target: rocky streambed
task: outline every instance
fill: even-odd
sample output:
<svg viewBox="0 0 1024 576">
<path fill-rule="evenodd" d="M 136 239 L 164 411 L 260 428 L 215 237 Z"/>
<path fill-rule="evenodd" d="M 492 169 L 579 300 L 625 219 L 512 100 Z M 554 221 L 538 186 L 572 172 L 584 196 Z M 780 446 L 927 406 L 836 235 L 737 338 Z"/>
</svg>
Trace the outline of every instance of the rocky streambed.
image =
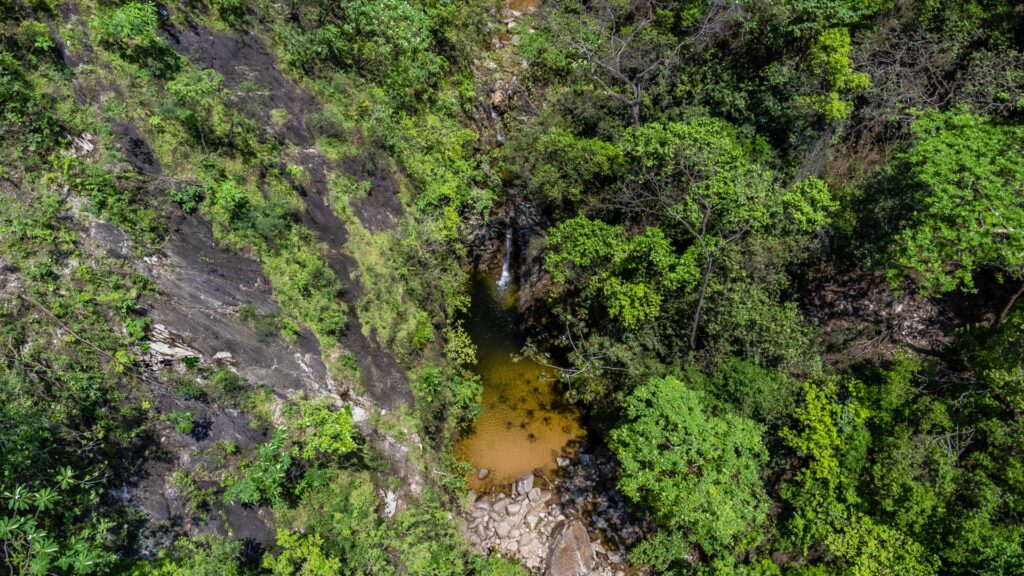
<svg viewBox="0 0 1024 576">
<path fill-rule="evenodd" d="M 610 484 L 615 477 L 616 466 L 611 457 L 582 453 L 574 458 L 558 457 L 558 475 L 550 479 L 543 475 L 526 474 L 505 486 L 493 486 L 489 492 L 481 495 L 471 493 L 472 504 L 463 513 L 463 529 L 469 539 L 483 550 L 518 560 L 535 573 L 547 576 L 621 576 L 638 573 L 628 566 L 625 552 L 647 528 L 632 518 L 624 499 Z"/>
</svg>

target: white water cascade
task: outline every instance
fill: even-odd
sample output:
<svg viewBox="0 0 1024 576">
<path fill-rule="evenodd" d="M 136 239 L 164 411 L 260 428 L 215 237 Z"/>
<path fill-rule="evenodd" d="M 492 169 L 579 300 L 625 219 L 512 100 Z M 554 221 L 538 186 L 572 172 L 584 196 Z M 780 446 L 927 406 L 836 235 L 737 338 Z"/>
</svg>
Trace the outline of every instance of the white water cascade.
<svg viewBox="0 0 1024 576">
<path fill-rule="evenodd" d="M 509 227 L 506 232 L 505 252 L 503 262 L 502 270 L 500 278 L 497 283 L 498 290 L 503 293 L 510 286 L 512 279 L 510 269 L 510 263 L 512 251 L 513 232 L 511 227 Z"/>
</svg>

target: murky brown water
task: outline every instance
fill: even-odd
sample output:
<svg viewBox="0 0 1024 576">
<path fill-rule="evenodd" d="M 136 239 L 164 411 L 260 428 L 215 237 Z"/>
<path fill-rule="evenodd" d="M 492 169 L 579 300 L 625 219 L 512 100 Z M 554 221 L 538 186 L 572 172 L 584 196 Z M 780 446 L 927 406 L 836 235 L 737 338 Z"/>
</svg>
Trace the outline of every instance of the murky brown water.
<svg viewBox="0 0 1024 576">
<path fill-rule="evenodd" d="M 530 9 L 538 8 L 541 0 L 509 0 L 508 3 L 509 8 L 520 12 L 524 12 Z"/>
<path fill-rule="evenodd" d="M 556 466 L 555 457 L 564 451 L 570 442 L 583 436 L 579 411 L 564 401 L 553 369 L 528 359 L 513 361 L 510 355 L 519 353 L 526 339 L 518 329 L 514 312 L 499 299 L 493 279 L 482 278 L 475 281 L 472 292 L 471 316 L 467 319 L 466 328 L 477 347 L 477 372 L 481 375 L 484 386 L 481 414 L 474 423 L 472 431 L 456 445 L 456 453 L 475 467 L 468 480 L 471 488 L 481 491 L 495 484 L 507 483 L 540 467 L 550 477 Z M 478 480 L 477 471 L 482 468 L 490 469 L 490 475 L 483 481 Z"/>
</svg>

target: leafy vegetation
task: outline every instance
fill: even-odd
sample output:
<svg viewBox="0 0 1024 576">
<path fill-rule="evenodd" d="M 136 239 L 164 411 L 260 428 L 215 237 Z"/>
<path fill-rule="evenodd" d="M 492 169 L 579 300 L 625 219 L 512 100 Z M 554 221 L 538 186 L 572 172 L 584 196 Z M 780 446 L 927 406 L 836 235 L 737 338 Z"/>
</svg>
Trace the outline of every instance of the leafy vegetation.
<svg viewBox="0 0 1024 576">
<path fill-rule="evenodd" d="M 1010 576 L 1024 567 L 1024 316 L 1019 303 L 1024 272 L 1024 12 L 1011 0 L 691 2 L 549 0 L 523 15 L 489 3 L 422 0 L 217 0 L 179 3 L 0 0 L 0 465 L 0 564 L 12 574 L 257 575 L 522 574 L 512 561 L 480 554 L 464 539 L 456 516 L 467 466 L 454 460 L 452 445 L 479 413 L 483 382 L 471 372 L 476 349 L 463 327 L 471 262 L 490 256 L 486 231 L 514 226 L 516 274 L 535 340 L 562 369 L 569 396 L 592 414 L 591 441 L 609 447 L 621 466 L 614 482 L 651 529 L 627 553 L 631 563 L 664 574 Z M 161 340 L 160 287 L 189 277 L 172 256 L 210 242 L 238 261 L 250 279 L 216 317 L 238 322 L 256 353 L 286 353 L 301 367 L 273 386 L 261 381 L 280 367 L 240 365 L 203 329 L 171 344 Z M 255 553 L 233 537 L 208 536 L 238 508 L 268 520 L 266 547 Z M 179 502 L 180 518 L 160 526 L 140 513 L 131 494 L 150 477 Z M 405 493 L 384 442 L 426 478 L 421 491 Z M 205 274 L 233 276 L 232 268 L 197 250 Z M 375 414 L 371 392 L 411 407 Z"/>
</svg>

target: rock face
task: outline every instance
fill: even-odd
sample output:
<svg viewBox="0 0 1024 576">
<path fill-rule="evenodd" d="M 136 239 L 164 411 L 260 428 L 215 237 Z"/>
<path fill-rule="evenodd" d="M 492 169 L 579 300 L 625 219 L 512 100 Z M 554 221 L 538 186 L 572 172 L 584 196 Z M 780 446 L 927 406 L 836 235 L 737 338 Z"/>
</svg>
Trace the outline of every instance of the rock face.
<svg viewBox="0 0 1024 576">
<path fill-rule="evenodd" d="M 589 574 L 595 563 L 594 553 L 586 529 L 578 519 L 573 521 L 560 523 L 556 528 L 554 541 L 547 558 L 546 576 L 584 576 Z"/>
</svg>

